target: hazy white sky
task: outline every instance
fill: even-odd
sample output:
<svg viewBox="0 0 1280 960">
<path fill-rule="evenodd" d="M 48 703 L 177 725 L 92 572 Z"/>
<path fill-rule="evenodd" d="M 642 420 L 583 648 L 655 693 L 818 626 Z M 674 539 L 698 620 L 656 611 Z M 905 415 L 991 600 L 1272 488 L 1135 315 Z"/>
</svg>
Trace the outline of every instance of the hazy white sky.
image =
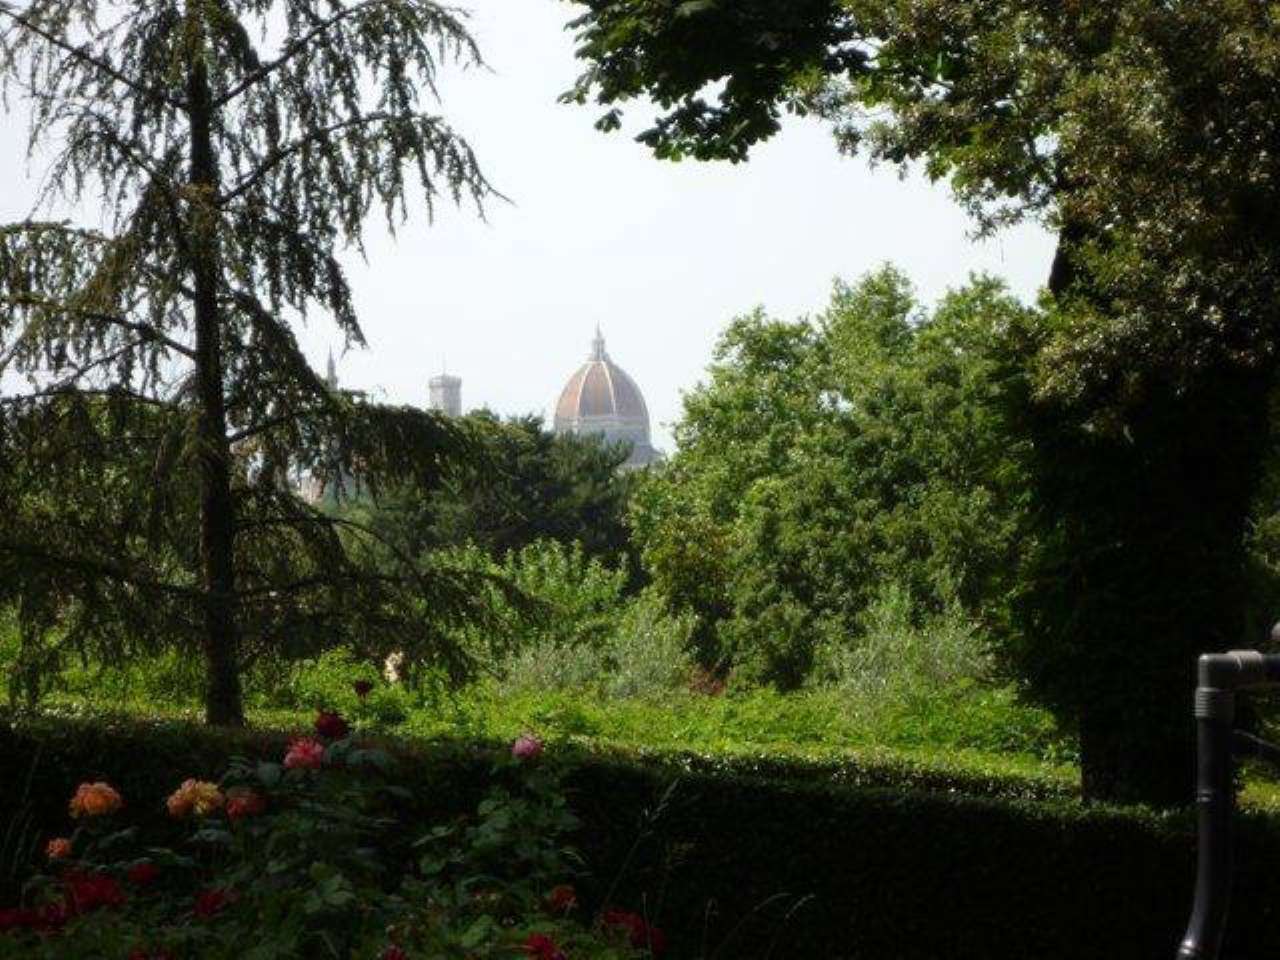
<svg viewBox="0 0 1280 960">
<path fill-rule="evenodd" d="M 442 81 L 443 113 L 470 139 L 492 182 L 514 202 L 492 204 L 483 223 L 470 211 L 441 207 L 433 226 L 419 216 L 392 239 L 377 225 L 370 231 L 367 264 L 351 257 L 351 276 L 370 348 L 338 358 L 341 382 L 394 402 L 426 404 L 426 380 L 444 366 L 463 379 L 463 407 L 487 406 L 503 414 L 549 413 L 560 388 L 588 351 L 595 324 L 603 329 L 611 356 L 635 378 L 648 400 L 657 446 L 671 449 L 669 425 L 679 416 L 681 393 L 701 378 L 717 334 L 732 317 L 759 305 L 787 319 L 822 308 L 835 277 L 852 279 L 888 260 L 903 268 L 929 301 L 977 270 L 1000 275 L 1020 296 L 1031 297 L 1047 277 L 1053 240 L 1035 228 L 1019 228 L 983 245 L 970 242 L 971 225 L 944 188 L 838 156 L 828 130 L 816 122 L 795 122 L 744 165 L 662 164 L 624 134 L 603 135 L 593 129 L 596 111 L 555 103 L 579 71 L 571 38 L 563 29 L 574 9 L 557 0 L 459 0 L 474 11 L 473 26 L 492 72 L 448 72 Z M 25 217 L 36 191 L 21 160 L 24 120 L 0 117 L 0 220 Z M 327 349 L 340 346 L 333 329 L 318 317 L 300 335 L 314 364 L 322 367 Z"/>
</svg>

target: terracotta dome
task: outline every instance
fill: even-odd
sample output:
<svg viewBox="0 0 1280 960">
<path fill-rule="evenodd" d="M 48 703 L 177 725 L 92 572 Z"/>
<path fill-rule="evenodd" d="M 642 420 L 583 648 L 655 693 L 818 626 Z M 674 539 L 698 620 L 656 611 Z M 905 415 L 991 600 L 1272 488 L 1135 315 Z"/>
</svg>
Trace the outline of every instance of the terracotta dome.
<svg viewBox="0 0 1280 960">
<path fill-rule="evenodd" d="M 648 464 L 659 458 L 650 443 L 649 415 L 642 393 L 632 378 L 608 356 L 598 327 L 589 358 L 569 379 L 561 393 L 555 409 L 554 428 L 557 433 L 569 433 L 582 435 L 599 434 L 611 442 L 624 442 L 631 444 L 631 455 L 624 466 L 633 467 Z"/>
</svg>

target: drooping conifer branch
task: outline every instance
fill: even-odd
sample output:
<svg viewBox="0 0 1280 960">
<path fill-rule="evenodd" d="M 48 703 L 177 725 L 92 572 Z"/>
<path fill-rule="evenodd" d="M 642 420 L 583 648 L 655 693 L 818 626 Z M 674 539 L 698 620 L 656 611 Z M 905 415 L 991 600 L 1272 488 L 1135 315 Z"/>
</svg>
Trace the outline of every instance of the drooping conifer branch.
<svg viewBox="0 0 1280 960">
<path fill-rule="evenodd" d="M 28 31 L 92 70 L 124 86 L 139 95 L 156 99 L 176 109 L 183 109 L 183 103 L 162 90 L 148 86 L 113 65 L 104 54 L 92 51 L 87 45 L 76 45 L 54 31 L 46 28 L 33 18 L 15 10 L 12 4 L 0 1 L 0 15 L 8 19 L 23 30 Z"/>
<path fill-rule="evenodd" d="M 208 717 L 233 724 L 242 716 L 235 674 L 250 660 L 303 655 L 331 643 L 358 638 L 364 652 L 395 648 L 455 675 L 468 669 L 466 657 L 443 646 L 433 616 L 477 614 L 458 580 L 403 557 L 392 572 L 372 570 L 367 537 L 303 503 L 291 482 L 302 472 L 333 486 L 358 473 L 363 490 L 401 483 L 435 483 L 471 446 L 463 432 L 422 411 L 386 409 L 330 390 L 305 360 L 291 325 L 312 311 L 328 315 L 349 345 L 364 342 L 339 252 L 360 245 L 367 215 L 378 211 L 393 229 L 412 210 L 428 211 L 440 194 L 480 204 L 493 193 L 468 146 L 440 117 L 421 110 L 443 59 L 480 62 L 458 14 L 426 0 L 342 2 L 234 0 L 39 0 L 21 8 L 5 3 L 0 73 L 32 107 L 31 148 L 37 156 L 52 147 L 43 203 L 100 199 L 109 228 L 96 232 L 64 223 L 28 222 L 0 228 L 0 359 L 32 384 L 19 403 L 0 403 L 0 459 L 16 467 L 0 475 L 0 543 L 27 545 L 0 556 L 0 603 L 19 602 L 28 613 L 24 637 L 56 628 L 109 656 L 121 655 L 139 630 L 155 645 L 203 648 L 210 673 Z M 265 55 L 251 42 L 269 22 L 286 24 L 285 39 Z M 138 583 L 173 584 L 172 599 L 144 601 Z M 129 572 L 136 584 L 109 575 L 112 563 Z"/>
</svg>

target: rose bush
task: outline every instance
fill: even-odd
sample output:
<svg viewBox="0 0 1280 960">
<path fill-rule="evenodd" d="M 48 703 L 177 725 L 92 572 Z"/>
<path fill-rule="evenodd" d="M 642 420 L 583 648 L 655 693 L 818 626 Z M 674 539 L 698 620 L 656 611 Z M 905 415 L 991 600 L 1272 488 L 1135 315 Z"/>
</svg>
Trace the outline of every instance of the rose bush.
<svg viewBox="0 0 1280 960">
<path fill-rule="evenodd" d="M 391 756 L 352 738 L 342 716 L 325 710 L 315 726 L 320 738 L 293 739 L 279 763 L 234 760 L 218 782 L 188 777 L 167 797 L 128 797 L 131 810 L 152 809 L 157 816 L 143 826 L 116 823 L 125 799 L 107 782 L 82 783 L 69 804 L 75 832 L 47 840 L 17 903 L 0 909 L 0 956 L 49 960 L 211 960 L 292 958 L 311 955 L 359 960 L 464 960 L 536 958 L 543 960 L 634 960 L 662 953 L 662 933 L 638 916 L 612 909 L 593 919 L 582 910 L 573 883 L 582 867 L 564 840 L 577 823 L 565 800 L 553 753 L 531 734 L 496 756 L 490 790 L 471 819 L 443 824 L 411 824 L 403 813 L 412 790 L 398 780 Z"/>
</svg>

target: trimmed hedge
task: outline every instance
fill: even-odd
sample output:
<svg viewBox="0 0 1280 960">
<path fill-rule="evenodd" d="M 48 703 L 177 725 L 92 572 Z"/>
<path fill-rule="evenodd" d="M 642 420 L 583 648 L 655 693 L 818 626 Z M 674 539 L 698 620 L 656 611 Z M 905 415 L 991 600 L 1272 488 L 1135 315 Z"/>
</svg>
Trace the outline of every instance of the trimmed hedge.
<svg viewBox="0 0 1280 960">
<path fill-rule="evenodd" d="M 668 933 L 675 958 L 810 958 L 860 960 L 1172 958 L 1190 906 L 1194 834 L 1188 815 L 1084 807 L 1068 798 L 973 796 L 935 780 L 929 789 L 857 785 L 858 775 L 821 777 L 810 764 L 789 772 L 784 764 L 591 752 L 567 746 L 572 800 L 585 825 L 577 843 L 597 874 L 581 888 L 590 907 L 605 899 L 646 910 Z M 231 733 L 176 723 L 41 720 L 0 724 L 0 834 L 24 808 L 41 834 L 65 829 L 66 801 L 78 781 L 102 776 L 119 787 L 130 803 L 126 814 L 138 820 L 161 817 L 163 797 L 185 777 L 217 775 L 230 755 L 278 756 L 288 736 L 281 732 Z M 1269 817 L 1242 817 L 1237 890 L 1226 955 L 1233 958 L 1269 956 L 1280 943 L 1280 828 Z M 485 789 L 494 744 L 422 743 L 396 746 L 417 797 L 406 819 L 439 819 L 469 812 Z"/>
</svg>

